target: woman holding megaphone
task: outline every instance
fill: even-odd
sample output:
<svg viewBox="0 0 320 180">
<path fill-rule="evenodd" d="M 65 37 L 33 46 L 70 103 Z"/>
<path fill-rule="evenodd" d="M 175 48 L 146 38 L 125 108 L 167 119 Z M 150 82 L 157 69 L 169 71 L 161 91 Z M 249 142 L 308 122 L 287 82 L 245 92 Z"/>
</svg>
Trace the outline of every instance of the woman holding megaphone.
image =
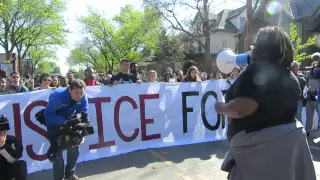
<svg viewBox="0 0 320 180">
<path fill-rule="evenodd" d="M 226 95 L 226 102 L 217 102 L 215 108 L 217 113 L 224 114 L 231 118 L 228 124 L 228 129 L 227 136 L 231 145 L 229 150 L 222 165 L 222 170 L 229 172 L 228 180 L 316 180 L 314 167 L 306 137 L 306 133 L 301 123 L 294 118 L 297 111 L 297 106 L 301 92 L 298 81 L 294 74 L 290 71 L 290 67 L 293 60 L 293 47 L 287 33 L 282 29 L 278 27 L 266 27 L 259 30 L 255 43 L 252 46 L 251 62 L 232 85 L 229 89 Z M 224 69 L 223 64 L 218 65 L 218 69 Z M 229 66 L 230 62 L 225 65 Z"/>
</svg>

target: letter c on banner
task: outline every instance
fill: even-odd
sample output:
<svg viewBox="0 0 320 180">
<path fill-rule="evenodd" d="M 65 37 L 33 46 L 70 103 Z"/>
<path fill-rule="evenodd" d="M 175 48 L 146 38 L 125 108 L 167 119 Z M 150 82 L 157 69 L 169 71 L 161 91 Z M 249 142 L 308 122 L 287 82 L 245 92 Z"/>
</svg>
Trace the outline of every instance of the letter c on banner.
<svg viewBox="0 0 320 180">
<path fill-rule="evenodd" d="M 139 129 L 137 128 L 134 129 L 134 131 L 133 135 L 129 137 L 123 134 L 122 130 L 121 130 L 119 117 L 120 111 L 120 107 L 122 103 L 126 101 L 127 102 L 131 103 L 131 104 L 133 107 L 133 109 L 137 109 L 137 105 L 135 101 L 132 98 L 128 96 L 124 96 L 117 100 L 117 101 L 115 105 L 114 115 L 115 127 L 117 133 L 121 139 L 127 142 L 129 142 L 133 140 L 137 137 L 139 133 Z"/>
<path fill-rule="evenodd" d="M 41 128 L 33 122 L 31 120 L 30 114 L 33 108 L 38 106 L 42 106 L 46 107 L 47 103 L 46 101 L 35 101 L 33 102 L 27 106 L 24 112 L 24 119 L 26 126 L 38 133 L 44 137 L 48 139 L 47 134 L 47 132 L 43 129 Z M 26 146 L 26 150 L 29 157 L 33 159 L 33 160 L 42 161 L 48 158 L 46 156 L 45 154 L 41 155 L 36 154 L 33 150 L 33 146 L 34 145 L 30 144 Z"/>
</svg>

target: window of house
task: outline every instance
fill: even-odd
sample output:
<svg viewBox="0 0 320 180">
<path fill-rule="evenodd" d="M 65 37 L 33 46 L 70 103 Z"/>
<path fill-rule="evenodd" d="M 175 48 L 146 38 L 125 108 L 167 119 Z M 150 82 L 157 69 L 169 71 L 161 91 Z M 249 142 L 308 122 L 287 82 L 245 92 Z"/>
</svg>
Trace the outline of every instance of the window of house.
<svg viewBox="0 0 320 180">
<path fill-rule="evenodd" d="M 246 22 L 246 17 L 240 17 L 240 29 Z"/>
<path fill-rule="evenodd" d="M 198 52 L 201 53 L 202 52 L 202 48 L 200 43 L 198 43 Z"/>
</svg>

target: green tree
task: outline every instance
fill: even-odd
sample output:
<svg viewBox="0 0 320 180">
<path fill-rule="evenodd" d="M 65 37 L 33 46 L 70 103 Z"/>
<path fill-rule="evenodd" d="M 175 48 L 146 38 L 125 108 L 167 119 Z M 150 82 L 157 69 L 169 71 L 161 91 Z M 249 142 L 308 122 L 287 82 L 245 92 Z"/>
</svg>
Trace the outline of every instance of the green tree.
<svg viewBox="0 0 320 180">
<path fill-rule="evenodd" d="M 0 45 L 4 48 L 6 55 L 6 59 L 9 60 L 12 52 L 16 48 L 20 59 L 25 58 L 30 47 L 37 43 L 41 43 L 52 44 L 61 44 L 61 42 L 65 42 L 63 33 L 65 32 L 64 28 L 63 12 L 65 8 L 65 2 L 62 0 L 52 0 L 48 1 L 40 0 L 8 0 L 2 1 L 3 5 L 0 12 L 0 32 L 2 36 L 0 40 Z"/>
<path fill-rule="evenodd" d="M 56 73 L 60 74 L 61 73 L 60 68 L 55 62 L 49 61 L 46 61 L 39 63 L 37 69 L 38 73 Z"/>
<path fill-rule="evenodd" d="M 166 29 L 162 29 L 157 47 L 156 51 L 152 54 L 155 60 L 163 62 L 168 62 L 181 61 L 185 59 L 185 55 L 182 48 L 183 46 L 183 44 L 181 34 L 168 34 L 167 30 Z"/>
<path fill-rule="evenodd" d="M 38 64 L 46 60 L 50 60 L 57 59 L 56 53 L 55 49 L 50 48 L 46 46 L 31 46 L 28 52 L 28 56 L 31 62 L 31 66 L 30 73 L 33 74 L 34 74 L 36 68 Z"/>
<path fill-rule="evenodd" d="M 109 70 L 113 70 L 120 58 L 129 58 L 137 60 L 141 60 L 142 51 L 144 48 L 155 49 L 157 44 L 159 33 L 159 27 L 161 24 L 161 17 L 151 8 L 146 8 L 142 11 L 136 10 L 131 5 L 127 5 L 121 9 L 120 14 L 111 19 L 105 18 L 103 14 L 93 9 L 89 9 L 89 15 L 81 17 L 79 20 L 83 27 L 83 33 L 94 47 L 104 58 L 105 63 Z"/>
<path fill-rule="evenodd" d="M 74 49 L 70 51 L 70 55 L 67 59 L 68 64 L 71 66 L 77 65 L 86 66 L 90 66 L 94 68 L 95 70 L 100 71 L 107 71 L 108 66 L 107 65 L 107 61 L 104 60 L 104 57 L 94 45 L 86 38 L 85 37 L 82 41 L 76 44 Z"/>
<path fill-rule="evenodd" d="M 77 70 L 72 71 L 75 72 L 74 74 L 76 78 L 83 79 L 84 79 L 84 70 L 85 69 L 81 68 Z"/>
<path fill-rule="evenodd" d="M 316 35 L 312 37 L 308 38 L 309 39 L 305 42 L 307 43 L 302 44 L 302 40 L 298 35 L 295 24 L 291 23 L 290 26 L 290 35 L 289 35 L 291 40 L 293 44 L 295 49 L 294 52 L 294 60 L 300 62 L 304 60 L 310 59 L 312 55 L 310 54 L 308 55 L 304 52 L 303 51 L 309 47 L 313 46 L 316 42 L 317 37 Z"/>
</svg>

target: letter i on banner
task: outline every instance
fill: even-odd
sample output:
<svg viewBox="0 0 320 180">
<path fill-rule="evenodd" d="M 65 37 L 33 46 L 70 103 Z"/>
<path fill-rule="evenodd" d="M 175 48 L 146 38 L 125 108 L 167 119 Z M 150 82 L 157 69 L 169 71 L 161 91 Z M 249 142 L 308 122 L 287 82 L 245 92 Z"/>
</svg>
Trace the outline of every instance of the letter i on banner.
<svg viewBox="0 0 320 180">
<path fill-rule="evenodd" d="M 102 117 L 102 109 L 101 104 L 104 102 L 110 102 L 111 100 L 111 98 L 109 97 L 100 97 L 96 98 L 89 98 L 89 104 L 95 104 L 96 110 L 96 114 L 98 130 L 98 135 L 99 139 L 97 144 L 95 144 L 89 145 L 89 150 L 99 149 L 100 148 L 113 146 L 115 145 L 115 141 L 109 141 L 105 142 L 104 137 L 104 131 Z"/>
</svg>

